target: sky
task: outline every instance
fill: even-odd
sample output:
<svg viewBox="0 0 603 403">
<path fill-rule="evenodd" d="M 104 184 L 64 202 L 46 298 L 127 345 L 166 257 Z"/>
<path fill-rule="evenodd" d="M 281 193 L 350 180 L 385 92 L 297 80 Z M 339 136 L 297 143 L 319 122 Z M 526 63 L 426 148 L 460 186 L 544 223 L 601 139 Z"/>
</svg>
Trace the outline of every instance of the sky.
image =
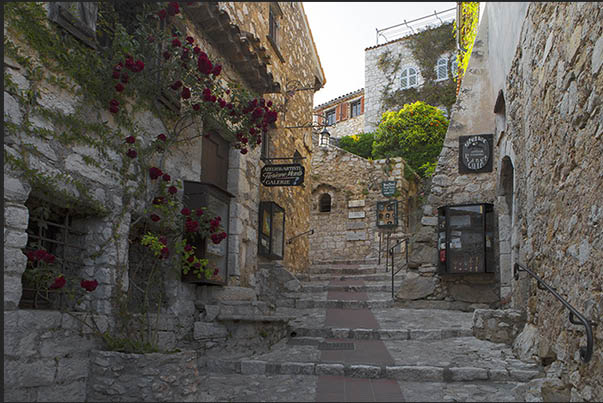
<svg viewBox="0 0 603 403">
<path fill-rule="evenodd" d="M 364 87 L 364 66 L 365 48 L 376 45 L 376 29 L 381 29 L 419 18 L 452 8 L 456 7 L 456 2 L 303 2 L 303 6 L 309 22 L 318 53 L 326 78 L 326 85 L 314 95 L 314 106 L 327 102 L 337 97 Z M 386 42 L 381 38 L 379 44 Z"/>
</svg>

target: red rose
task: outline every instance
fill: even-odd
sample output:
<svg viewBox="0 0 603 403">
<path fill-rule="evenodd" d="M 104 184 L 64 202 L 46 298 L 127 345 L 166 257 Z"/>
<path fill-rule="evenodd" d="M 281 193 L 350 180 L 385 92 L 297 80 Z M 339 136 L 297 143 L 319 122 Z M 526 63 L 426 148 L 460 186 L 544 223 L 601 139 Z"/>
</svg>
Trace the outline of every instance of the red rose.
<svg viewBox="0 0 603 403">
<path fill-rule="evenodd" d="M 200 104 L 196 103 L 198 104 L 195 104 L 192 106 L 193 110 L 198 111 L 200 108 Z"/>
<path fill-rule="evenodd" d="M 162 179 L 167 182 L 169 182 L 171 179 L 170 175 L 166 173 L 167 174 L 163 174 Z"/>
<path fill-rule="evenodd" d="M 119 106 L 119 101 L 115 100 L 117 99 L 113 99 L 110 101 L 110 105 L 113 106 Z"/>
<path fill-rule="evenodd" d="M 161 219 L 158 215 L 154 214 L 153 215 L 152 213 L 150 217 L 153 222 L 156 222 L 160 220 Z"/>
<path fill-rule="evenodd" d="M 143 70 L 145 65 L 144 66 L 144 62 L 140 60 L 137 60 L 135 64 L 136 73 L 137 72 L 139 72 Z"/>
<path fill-rule="evenodd" d="M 163 175 L 163 173 L 159 168 L 155 167 L 151 167 L 149 170 L 149 173 L 152 180 L 154 180 Z"/>
<path fill-rule="evenodd" d="M 219 234 L 213 233 L 215 234 L 211 234 L 210 238 L 214 244 L 219 244 L 222 240 L 222 239 Z"/>
<path fill-rule="evenodd" d="M 227 104 L 225 100 L 221 98 L 219 98 L 218 101 L 218 103 L 222 109 L 223 108 L 226 107 L 226 103 Z"/>
<path fill-rule="evenodd" d="M 188 36 L 187 35 L 186 40 L 189 44 L 193 44 L 194 42 L 194 38 L 190 36 Z"/>
<path fill-rule="evenodd" d="M 119 107 L 115 106 L 113 106 L 113 105 L 109 107 L 109 111 L 113 113 L 118 113 L 119 109 Z"/>
<path fill-rule="evenodd" d="M 180 87 L 182 86 L 182 82 L 179 80 L 177 80 L 177 81 L 173 83 L 170 87 L 172 88 L 170 89 L 176 90 Z"/>
<path fill-rule="evenodd" d="M 166 245 L 166 247 L 163 247 L 161 250 L 160 258 L 165 258 L 169 257 L 169 249 Z"/>
<path fill-rule="evenodd" d="M 219 64 L 216 64 L 213 69 L 212 72 L 213 75 L 216 76 L 220 75 L 222 68 L 223 67 Z"/>
<path fill-rule="evenodd" d="M 202 73 L 207 75 L 211 73 L 213 69 L 213 65 L 207 56 L 204 52 L 200 52 L 200 55 L 198 59 L 198 70 Z"/>
<path fill-rule="evenodd" d="M 137 157 L 137 151 L 133 149 L 129 149 L 126 154 L 129 157 L 133 159 Z"/>
<path fill-rule="evenodd" d="M 168 193 L 172 194 L 172 195 L 176 194 L 178 190 L 177 189 L 175 186 L 170 186 L 168 189 Z"/>
<path fill-rule="evenodd" d="M 196 232 L 199 228 L 199 222 L 191 220 L 188 220 L 185 224 L 186 231 L 189 232 Z"/>
<path fill-rule="evenodd" d="M 165 200 L 164 197 L 158 196 L 160 197 L 155 197 L 152 202 L 153 205 L 159 205 L 163 204 Z"/>
<path fill-rule="evenodd" d="M 196 215 L 198 216 L 202 216 L 203 214 L 204 213 L 202 208 L 200 208 L 196 210 Z"/>
<path fill-rule="evenodd" d="M 194 262 L 195 257 L 192 255 L 187 258 L 187 262 L 192 263 Z"/>
<path fill-rule="evenodd" d="M 191 212 L 190 209 L 185 207 L 181 210 L 181 214 L 186 216 L 190 215 Z"/>
<path fill-rule="evenodd" d="M 244 155 L 245 154 L 247 154 L 248 150 L 246 148 L 242 148 L 240 151 L 240 153 Z"/>
<path fill-rule="evenodd" d="M 128 83 L 129 79 L 129 74 L 128 76 L 127 72 L 123 72 L 121 75 L 121 82 L 125 84 Z"/>
<path fill-rule="evenodd" d="M 269 107 L 271 107 L 273 103 L 271 102 L 273 101 L 268 101 L 266 105 Z"/>
<path fill-rule="evenodd" d="M 262 137 L 257 137 L 257 142 L 256 140 L 257 145 L 260 145 L 262 141 L 261 138 Z"/>
<path fill-rule="evenodd" d="M 128 136 L 125 140 L 126 143 L 131 144 L 135 143 L 136 139 L 134 136 Z"/>
<path fill-rule="evenodd" d="M 122 70 L 123 65 L 120 61 L 119 63 L 115 65 L 113 69 L 114 71 L 118 71 L 118 72 Z"/>
<path fill-rule="evenodd" d="M 164 236 L 163 236 L 159 238 L 159 242 L 163 244 L 163 245 L 167 245 L 168 241 L 166 237 Z"/>
<path fill-rule="evenodd" d="M 120 72 L 118 71 L 113 71 L 112 76 L 115 79 L 119 79 L 120 75 Z"/>
<path fill-rule="evenodd" d="M 123 91 L 125 87 L 120 83 L 117 83 L 115 86 L 115 90 L 118 92 L 122 92 Z"/>
<path fill-rule="evenodd" d="M 164 9 L 161 10 L 157 13 L 159 17 L 159 18 L 163 20 L 167 15 L 167 11 Z"/>
<path fill-rule="evenodd" d="M 174 38 L 172 41 L 172 46 L 175 47 L 180 47 L 181 45 L 181 43 L 178 38 Z"/>
<path fill-rule="evenodd" d="M 266 99 L 261 98 L 259 102 L 260 104 L 260 106 L 264 106 L 266 101 L 264 100 Z"/>
<path fill-rule="evenodd" d="M 82 280 L 80 284 L 82 288 L 86 289 L 86 291 L 90 292 L 94 291 L 97 287 L 98 285 L 98 281 L 96 280 Z"/>
<path fill-rule="evenodd" d="M 202 51 L 201 50 L 198 46 L 195 46 L 193 49 L 193 53 L 198 54 Z"/>
<path fill-rule="evenodd" d="M 241 141 L 243 144 L 247 144 L 248 143 L 248 139 L 247 137 L 243 137 L 242 136 Z"/>
<path fill-rule="evenodd" d="M 186 244 L 184 248 L 185 253 L 186 252 L 188 252 L 192 251 L 192 246 L 190 244 Z"/>
<path fill-rule="evenodd" d="M 162 133 L 163 134 L 159 134 L 157 137 L 157 139 L 162 141 L 166 141 L 167 139 L 166 135 Z"/>
<path fill-rule="evenodd" d="M 168 4 L 167 13 L 171 16 L 173 16 L 179 13 L 179 6 L 178 2 L 171 2 Z"/>
<path fill-rule="evenodd" d="M 181 95 L 181 97 L 184 99 L 189 99 L 191 97 L 191 93 L 189 88 L 185 87 L 184 86 Z"/>
<path fill-rule="evenodd" d="M 55 278 L 54 282 L 49 286 L 49 289 L 58 289 L 63 288 L 66 284 L 66 280 L 64 276 L 60 275 L 59 277 Z"/>
</svg>

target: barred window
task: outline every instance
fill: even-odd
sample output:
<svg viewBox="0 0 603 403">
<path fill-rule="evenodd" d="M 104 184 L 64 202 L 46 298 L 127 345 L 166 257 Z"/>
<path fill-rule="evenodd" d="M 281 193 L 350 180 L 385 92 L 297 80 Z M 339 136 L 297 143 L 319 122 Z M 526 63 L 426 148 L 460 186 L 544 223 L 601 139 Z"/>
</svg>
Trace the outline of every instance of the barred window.
<svg viewBox="0 0 603 403">
<path fill-rule="evenodd" d="M 82 240 L 84 232 L 73 229 L 75 213 L 67 209 L 56 206 L 31 196 L 26 203 L 29 210 L 29 221 L 27 230 L 28 241 L 24 251 L 28 257 L 28 263 L 22 279 L 23 291 L 19 305 L 20 309 L 58 309 L 71 307 L 72 302 L 66 300 L 60 288 L 53 287 L 55 279 L 61 275 L 68 280 L 73 277 L 78 277 L 82 268 L 85 249 Z M 39 257 L 53 255 L 52 260 Z M 45 251 L 40 254 L 36 257 L 36 251 Z"/>
</svg>

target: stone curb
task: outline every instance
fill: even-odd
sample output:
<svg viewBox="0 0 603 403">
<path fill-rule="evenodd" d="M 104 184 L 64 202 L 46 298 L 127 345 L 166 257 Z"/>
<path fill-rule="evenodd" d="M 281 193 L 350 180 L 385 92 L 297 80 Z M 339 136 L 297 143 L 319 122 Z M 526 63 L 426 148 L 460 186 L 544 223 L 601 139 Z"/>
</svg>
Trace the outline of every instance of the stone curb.
<svg viewBox="0 0 603 403">
<path fill-rule="evenodd" d="M 387 284 L 378 285 L 372 284 L 368 284 L 355 286 L 345 285 L 315 285 L 306 283 L 306 285 L 302 285 L 302 293 L 299 294 L 302 295 L 309 293 L 316 293 L 332 291 L 355 292 L 391 292 L 391 281 Z M 397 283 L 395 283 L 395 287 L 401 285 L 401 281 Z"/>
<path fill-rule="evenodd" d="M 358 300 L 332 300 L 290 299 L 286 300 L 277 300 L 276 305 L 282 307 L 289 307 L 299 309 L 326 308 L 355 309 L 378 308 L 389 308 L 394 305 L 394 301 L 390 299 L 388 300 L 368 300 L 364 301 Z"/>
<path fill-rule="evenodd" d="M 488 381 L 505 382 L 512 381 L 525 382 L 542 375 L 538 370 L 491 369 L 472 367 L 446 367 L 424 366 L 384 366 L 353 364 L 305 362 L 271 362 L 259 360 L 241 360 L 199 359 L 199 367 L 217 373 L 251 375 L 306 375 L 310 376 L 331 375 L 376 379 L 385 378 L 416 382 L 447 382 Z"/>
</svg>

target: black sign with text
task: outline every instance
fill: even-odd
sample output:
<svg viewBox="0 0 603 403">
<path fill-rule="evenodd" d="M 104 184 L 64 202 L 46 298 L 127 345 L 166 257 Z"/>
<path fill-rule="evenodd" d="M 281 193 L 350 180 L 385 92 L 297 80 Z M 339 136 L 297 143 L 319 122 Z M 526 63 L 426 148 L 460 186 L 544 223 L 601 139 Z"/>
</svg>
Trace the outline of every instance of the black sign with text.
<svg viewBox="0 0 603 403">
<path fill-rule="evenodd" d="M 265 186 L 298 186 L 303 184 L 304 180 L 305 168 L 300 164 L 280 164 L 276 165 L 266 165 L 261 170 L 261 184 Z"/>
</svg>

